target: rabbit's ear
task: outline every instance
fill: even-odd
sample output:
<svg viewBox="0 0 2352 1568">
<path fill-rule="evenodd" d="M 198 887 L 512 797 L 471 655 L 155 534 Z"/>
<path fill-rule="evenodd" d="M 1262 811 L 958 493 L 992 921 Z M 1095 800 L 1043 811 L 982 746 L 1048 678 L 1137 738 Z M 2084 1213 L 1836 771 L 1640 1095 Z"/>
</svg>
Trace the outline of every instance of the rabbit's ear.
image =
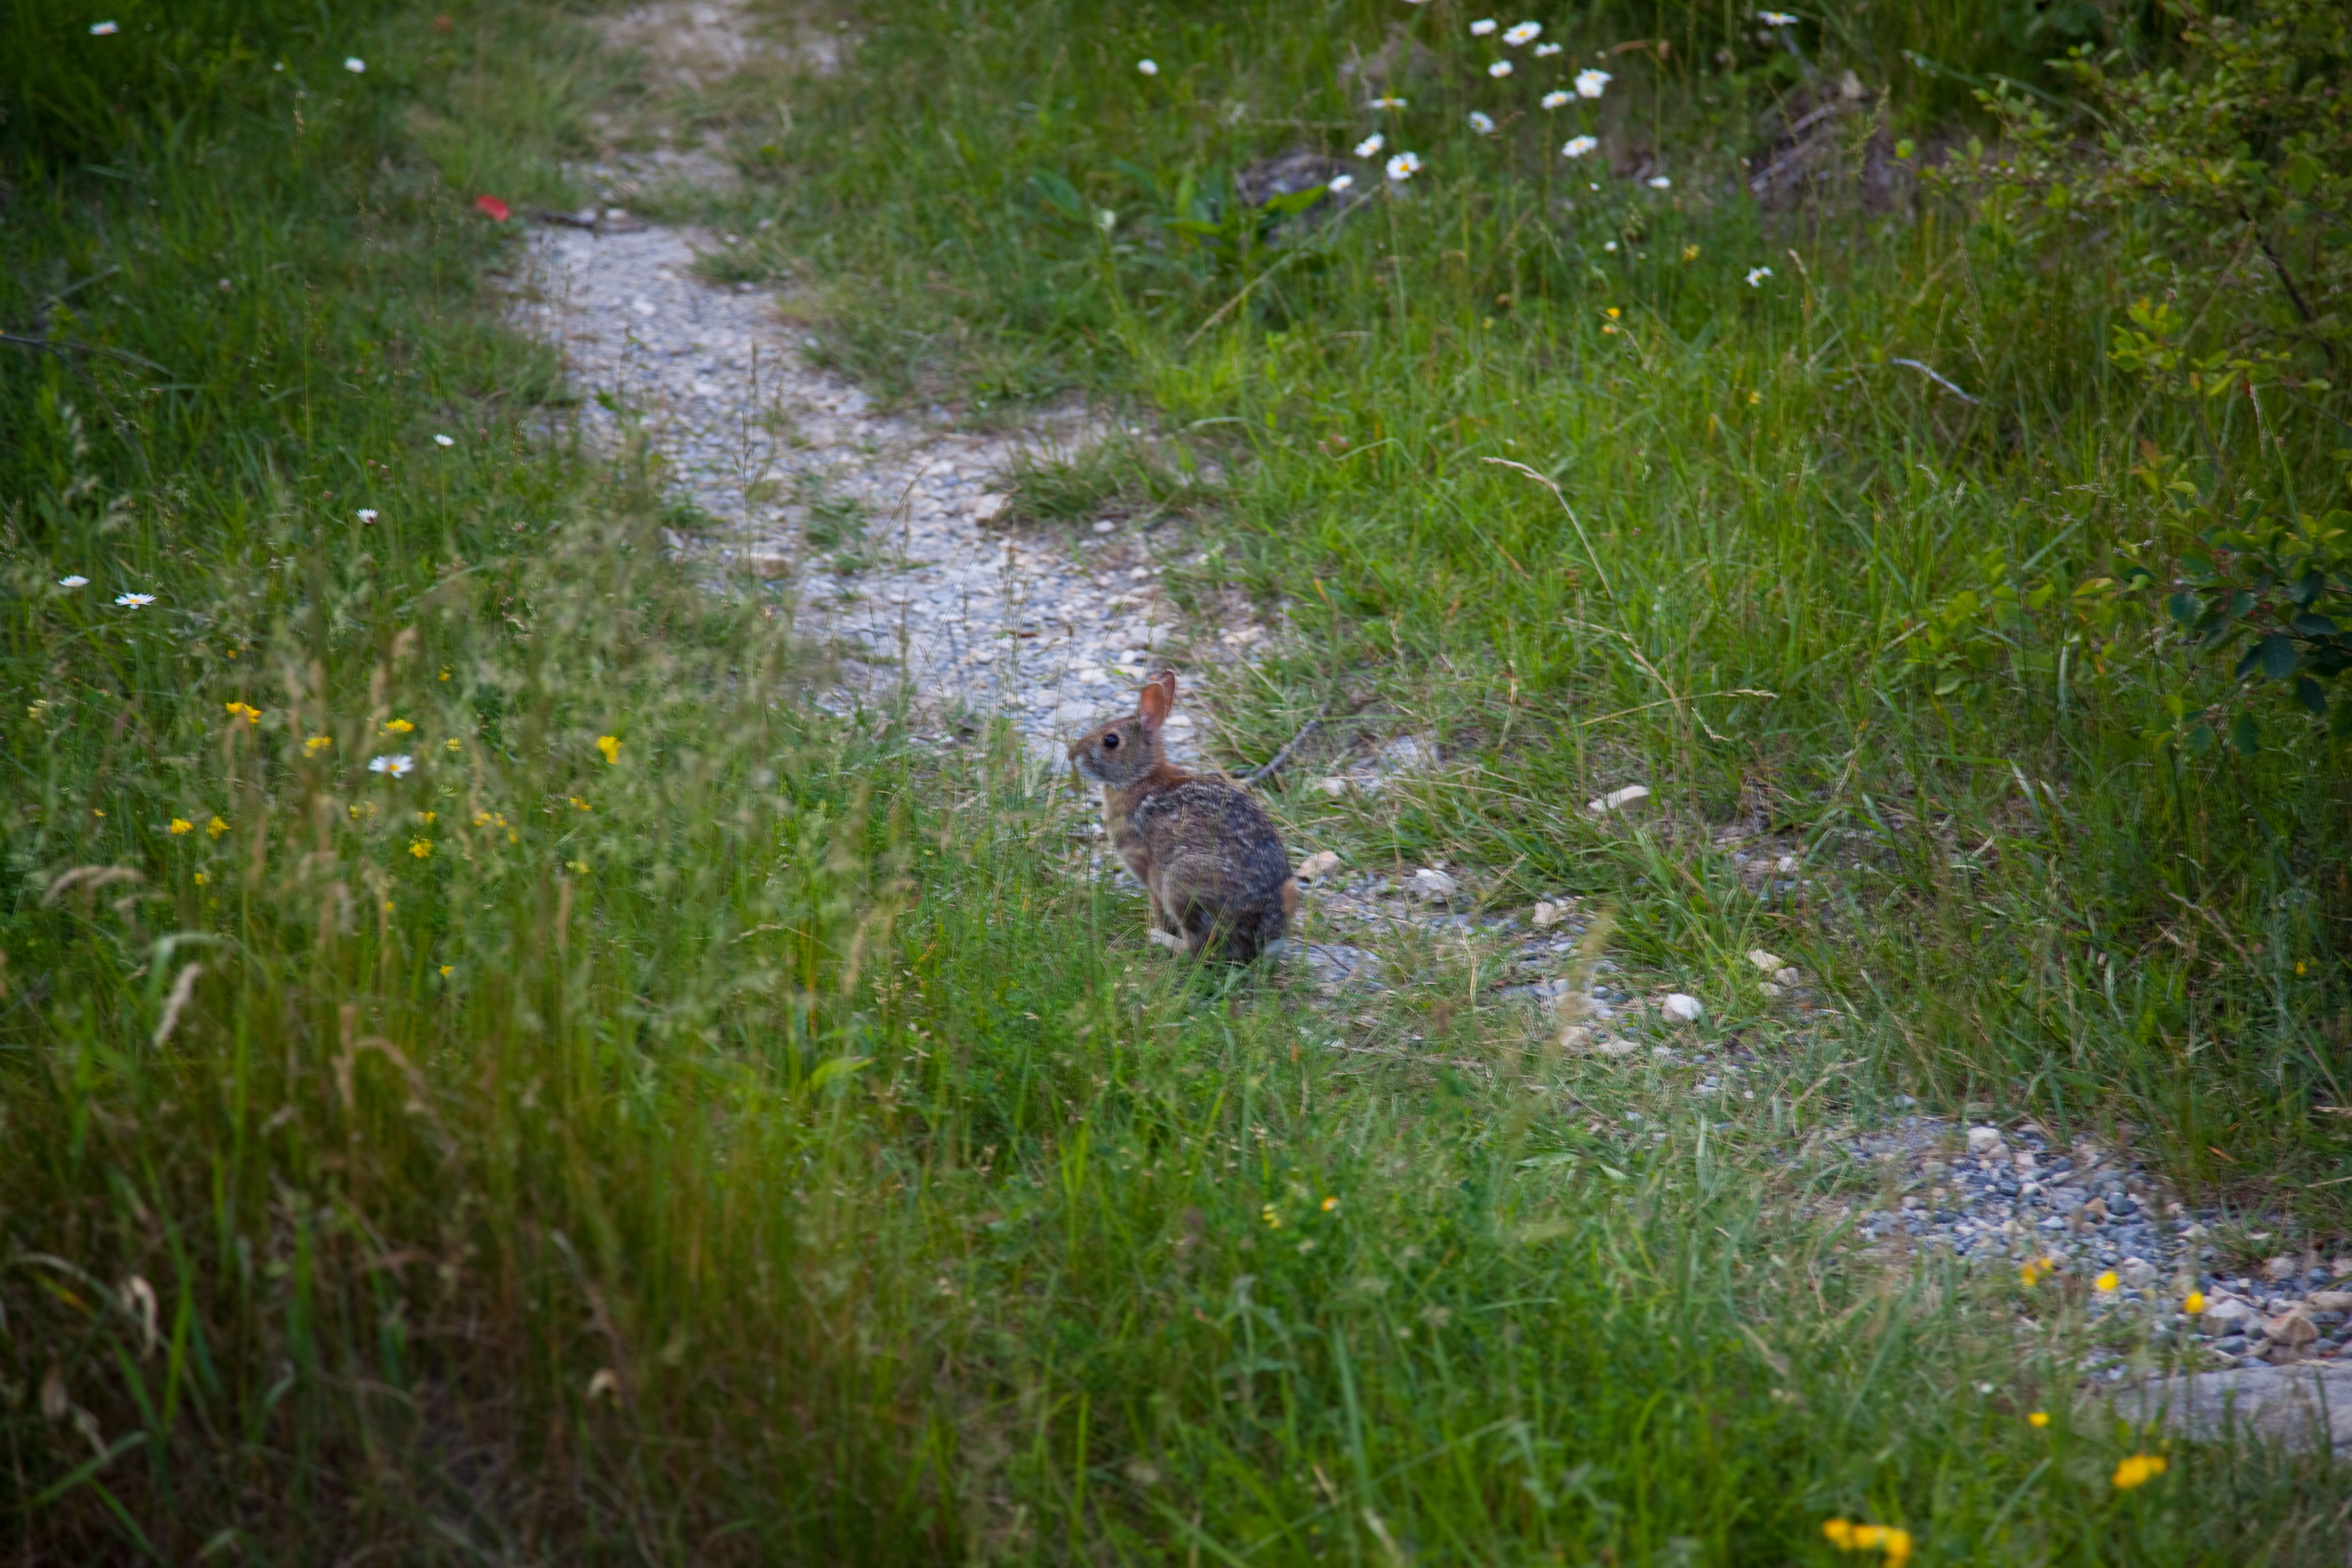
<svg viewBox="0 0 2352 1568">
<path fill-rule="evenodd" d="M 1146 733 L 1156 731 L 1168 716 L 1173 703 L 1175 681 L 1172 673 L 1163 672 L 1145 684 L 1139 697 L 1138 712 Z"/>
</svg>

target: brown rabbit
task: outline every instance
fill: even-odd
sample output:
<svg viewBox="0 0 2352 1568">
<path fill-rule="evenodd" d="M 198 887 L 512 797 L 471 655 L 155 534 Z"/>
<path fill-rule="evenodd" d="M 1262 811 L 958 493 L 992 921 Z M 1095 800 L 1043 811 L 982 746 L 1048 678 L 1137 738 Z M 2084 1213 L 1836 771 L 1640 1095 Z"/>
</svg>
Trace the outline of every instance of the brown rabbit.
<svg viewBox="0 0 2352 1568">
<path fill-rule="evenodd" d="M 1160 731 L 1176 697 L 1176 676 L 1164 670 L 1144 684 L 1135 715 L 1105 724 L 1070 745 L 1069 755 L 1079 774 L 1102 787 L 1105 822 L 1116 849 L 1149 891 L 1154 930 L 1196 956 L 1214 942 L 1219 955 L 1235 963 L 1254 959 L 1283 938 L 1299 895 L 1278 830 L 1257 800 L 1220 776 L 1193 774 L 1168 762 Z"/>
</svg>

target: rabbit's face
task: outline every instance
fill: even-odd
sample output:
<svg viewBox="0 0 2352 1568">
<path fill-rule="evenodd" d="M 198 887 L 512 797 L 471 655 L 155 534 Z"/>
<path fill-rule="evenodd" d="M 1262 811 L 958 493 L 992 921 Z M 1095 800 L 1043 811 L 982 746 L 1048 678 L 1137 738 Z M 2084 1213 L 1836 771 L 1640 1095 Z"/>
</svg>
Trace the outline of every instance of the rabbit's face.
<svg viewBox="0 0 2352 1568">
<path fill-rule="evenodd" d="M 1098 728 L 1072 744 L 1068 752 L 1077 773 L 1093 784 L 1116 787 L 1130 784 L 1147 774 L 1159 760 L 1157 738 L 1139 716 L 1130 716 Z"/>
</svg>

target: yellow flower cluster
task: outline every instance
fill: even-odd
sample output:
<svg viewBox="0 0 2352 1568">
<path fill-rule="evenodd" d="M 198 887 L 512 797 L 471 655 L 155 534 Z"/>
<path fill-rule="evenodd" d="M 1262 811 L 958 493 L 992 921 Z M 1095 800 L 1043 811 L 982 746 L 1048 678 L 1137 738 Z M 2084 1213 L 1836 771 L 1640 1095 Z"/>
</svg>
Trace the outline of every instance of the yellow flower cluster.
<svg viewBox="0 0 2352 1568">
<path fill-rule="evenodd" d="M 412 841 L 408 851 L 413 857 L 421 860 L 429 858 L 433 849 L 433 845 L 429 840 L 418 838 Z"/>
<path fill-rule="evenodd" d="M 1262 1220 L 1270 1228 L 1280 1228 L 1283 1222 L 1272 1203 L 1262 1205 Z"/>
<path fill-rule="evenodd" d="M 605 735 L 597 738 L 595 744 L 608 764 L 616 764 L 623 742 L 616 736 Z"/>
<path fill-rule="evenodd" d="M 2115 1291 L 2119 1286 L 2119 1278 L 2116 1271 L 2108 1270 L 2100 1274 L 2094 1282 L 2095 1290 L 2104 1293 Z"/>
<path fill-rule="evenodd" d="M 2132 1489 L 2164 1473 L 2168 1467 L 2166 1458 L 2157 1455 L 2136 1454 L 2126 1458 L 2120 1462 L 2112 1479 L 2113 1484 L 2117 1489 Z"/>
<path fill-rule="evenodd" d="M 2053 1257 L 2045 1256 L 2038 1258 L 2029 1260 L 2021 1268 L 2020 1276 L 2022 1285 L 2029 1289 L 2037 1285 L 2044 1276 L 2056 1273 L 2060 1261 Z"/>
<path fill-rule="evenodd" d="M 193 831 L 193 824 L 186 819 L 174 817 L 170 821 L 168 832 L 173 836 L 181 836 Z"/>
<path fill-rule="evenodd" d="M 2201 1291 L 2192 1290 L 2184 1300 L 2182 1309 L 2185 1313 L 2193 1316 L 2202 1313 L 2206 1305 L 2206 1299 Z"/>
<path fill-rule="evenodd" d="M 225 704 L 226 710 L 232 719 L 241 719 L 249 725 L 257 724 L 261 715 L 260 710 L 240 701 L 231 701 Z"/>
<path fill-rule="evenodd" d="M 1908 1531 L 1898 1527 L 1863 1524 L 1834 1518 L 1823 1522 L 1823 1534 L 1832 1545 L 1843 1551 L 1882 1551 L 1890 1568 L 1899 1568 L 1906 1563 L 1913 1551 L 1913 1541 Z"/>
<path fill-rule="evenodd" d="M 208 837 L 216 839 L 229 830 L 229 825 L 216 814 L 209 819 L 205 827 Z"/>
<path fill-rule="evenodd" d="M 415 727 L 413 722 L 404 719 L 396 718 L 385 722 L 384 732 L 392 734 L 404 734 L 413 732 Z"/>
<path fill-rule="evenodd" d="M 314 735 L 305 740 L 304 752 L 307 756 L 314 756 L 333 744 L 331 737 L 325 735 Z"/>
</svg>

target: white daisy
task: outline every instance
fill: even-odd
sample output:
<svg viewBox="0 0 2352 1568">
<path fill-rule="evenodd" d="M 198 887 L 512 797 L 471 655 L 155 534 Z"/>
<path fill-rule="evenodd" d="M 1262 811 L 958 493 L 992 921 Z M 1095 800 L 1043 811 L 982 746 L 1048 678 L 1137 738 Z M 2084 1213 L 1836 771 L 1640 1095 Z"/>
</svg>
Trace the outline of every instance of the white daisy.
<svg viewBox="0 0 2352 1568">
<path fill-rule="evenodd" d="M 1492 19 L 1481 19 L 1471 22 L 1469 30 L 1473 37 L 1483 37 L 1494 35 L 1497 28 L 1497 23 Z"/>
<path fill-rule="evenodd" d="M 1555 89 L 1545 94 L 1540 100 L 1540 106 L 1547 110 L 1556 110 L 1570 101 L 1570 94 L 1564 90 Z"/>
<path fill-rule="evenodd" d="M 1355 155 L 1360 158 L 1370 158 L 1378 154 L 1386 146 L 1384 135 L 1375 132 L 1358 143 L 1354 149 Z"/>
<path fill-rule="evenodd" d="M 1597 139 L 1590 135 L 1579 135 L 1569 140 L 1561 148 L 1561 155 L 1570 159 L 1582 158 L 1595 151 L 1598 146 Z"/>
<path fill-rule="evenodd" d="M 1769 27 L 1783 27 L 1796 25 L 1799 19 L 1795 15 L 1774 11 L 1759 11 L 1756 18 Z"/>
<path fill-rule="evenodd" d="M 1653 177 L 1646 182 L 1651 188 L 1657 190 L 1664 190 L 1670 188 L 1672 184 L 1671 178 L 1664 175 L 1658 175 Z"/>
<path fill-rule="evenodd" d="M 1401 183 L 1408 180 L 1423 167 L 1422 160 L 1412 152 L 1404 152 L 1392 156 L 1386 164 L 1387 177 L 1391 181 Z"/>
<path fill-rule="evenodd" d="M 78 574 L 68 575 L 58 580 L 58 585 L 64 588 L 76 589 L 88 584 L 89 579 L 83 575 Z"/>
<path fill-rule="evenodd" d="M 1487 73 L 1491 78 L 1499 79 L 1507 77 L 1513 74 L 1514 67 L 1510 60 L 1499 60 L 1488 65 Z"/>
<path fill-rule="evenodd" d="M 1618 242 L 1612 240 L 1604 242 L 1602 247 L 1603 252 L 1615 253 L 1619 248 Z"/>
<path fill-rule="evenodd" d="M 1555 42 L 1538 44 L 1534 51 L 1537 58 L 1550 58 L 1562 52 L 1564 46 Z"/>
<path fill-rule="evenodd" d="M 118 24 L 110 19 L 91 24 L 88 31 L 92 35 L 100 37 L 115 35 L 120 31 Z"/>
<path fill-rule="evenodd" d="M 367 68 L 364 61 L 357 57 L 347 57 L 342 65 L 346 70 L 354 74 L 363 74 Z"/>
<path fill-rule="evenodd" d="M 369 771 L 396 777 L 404 776 L 414 769 L 414 759 L 407 753 L 394 753 L 374 757 L 369 763 Z"/>
<path fill-rule="evenodd" d="M 156 595 L 127 592 L 117 596 L 113 602 L 119 606 L 133 609 L 142 608 L 155 602 Z"/>
<path fill-rule="evenodd" d="M 1468 116 L 1468 124 L 1475 132 L 1483 136 L 1494 134 L 1496 124 L 1492 118 L 1482 112 L 1474 110 Z"/>
<path fill-rule="evenodd" d="M 1542 32 L 1542 24 L 1533 21 L 1524 21 L 1506 30 L 1501 37 L 1507 46 L 1517 47 L 1534 41 Z"/>
<path fill-rule="evenodd" d="M 432 438 L 436 447 L 450 447 L 456 444 L 454 438 L 443 434 L 436 434 Z"/>
<path fill-rule="evenodd" d="M 1602 96 L 1608 84 L 1612 79 L 1612 74 L 1596 68 L 1588 68 L 1579 72 L 1574 79 L 1574 89 L 1580 97 L 1595 100 Z"/>
<path fill-rule="evenodd" d="M 358 521 L 364 525 L 373 524 L 377 521 L 379 514 L 375 509 L 359 509 L 355 514 Z"/>
<path fill-rule="evenodd" d="M 1760 288 L 1763 279 L 1773 276 L 1772 268 L 1759 266 L 1749 269 L 1746 275 L 1746 281 L 1750 288 Z"/>
<path fill-rule="evenodd" d="M 1138 61 L 1137 68 L 1140 74 L 1149 77 L 1155 77 L 1159 74 L 1160 68 L 1156 61 L 1147 58 Z"/>
<path fill-rule="evenodd" d="M 1332 178 L 1327 184 L 1327 190 L 1335 194 L 1342 193 L 1351 188 L 1355 182 L 1352 174 L 1342 174 Z"/>
<path fill-rule="evenodd" d="M 1368 107 L 1377 110 L 1402 110 L 1408 107 L 1408 100 L 1400 97 L 1383 96 L 1370 100 Z"/>
</svg>

